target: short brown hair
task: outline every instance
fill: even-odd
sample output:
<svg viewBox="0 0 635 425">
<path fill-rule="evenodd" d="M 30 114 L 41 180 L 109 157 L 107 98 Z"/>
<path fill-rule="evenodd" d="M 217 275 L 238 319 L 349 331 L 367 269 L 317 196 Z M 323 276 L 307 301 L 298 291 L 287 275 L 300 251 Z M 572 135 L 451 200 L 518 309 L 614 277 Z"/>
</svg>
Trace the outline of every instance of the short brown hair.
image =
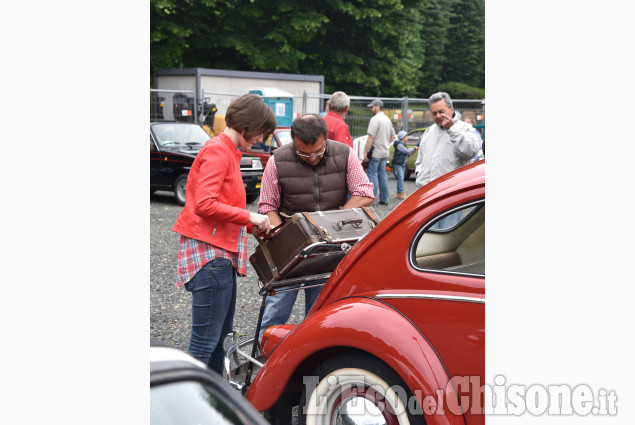
<svg viewBox="0 0 635 425">
<path fill-rule="evenodd" d="M 248 138 L 262 134 L 265 139 L 277 128 L 277 121 L 272 109 L 265 103 L 261 96 L 254 94 L 248 94 L 240 97 L 231 102 L 227 110 L 225 117 L 226 126 L 231 128 L 241 133 L 244 131 L 244 138 Z"/>
</svg>

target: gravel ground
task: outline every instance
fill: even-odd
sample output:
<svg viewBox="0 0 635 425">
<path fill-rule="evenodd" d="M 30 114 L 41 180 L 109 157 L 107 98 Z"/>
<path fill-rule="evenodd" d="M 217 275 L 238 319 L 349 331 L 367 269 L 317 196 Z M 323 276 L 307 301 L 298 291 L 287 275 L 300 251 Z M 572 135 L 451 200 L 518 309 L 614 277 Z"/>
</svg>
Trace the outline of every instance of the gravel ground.
<svg viewBox="0 0 635 425">
<path fill-rule="evenodd" d="M 183 288 L 175 288 L 179 235 L 171 230 L 182 208 L 175 202 L 171 192 L 156 191 L 150 198 L 150 219 L 151 223 L 150 242 L 150 336 L 163 341 L 183 350 L 187 350 L 190 335 L 191 315 L 191 295 Z M 258 294 L 257 276 L 250 263 L 247 263 L 247 276 L 237 278 L 238 288 L 234 328 L 241 339 L 253 337 L 262 298 Z M 384 218 L 402 201 L 395 198 L 396 190 L 396 181 L 393 175 L 389 173 L 390 200 L 388 205 L 375 205 L 374 209 L 380 219 Z M 303 319 L 304 305 L 304 291 L 300 291 L 289 323 L 298 323 Z M 404 190 L 408 196 L 417 189 L 414 180 L 404 181 Z M 249 254 L 253 253 L 258 242 L 251 236 L 248 239 Z M 246 207 L 251 211 L 257 211 L 257 200 Z"/>
</svg>

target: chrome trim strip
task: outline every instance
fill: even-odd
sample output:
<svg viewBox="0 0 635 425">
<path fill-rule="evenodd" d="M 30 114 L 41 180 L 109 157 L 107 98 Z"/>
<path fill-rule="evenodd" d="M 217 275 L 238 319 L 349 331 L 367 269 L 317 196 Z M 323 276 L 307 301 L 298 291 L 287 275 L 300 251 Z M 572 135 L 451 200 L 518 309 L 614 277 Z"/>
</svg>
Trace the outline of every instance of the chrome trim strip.
<svg viewBox="0 0 635 425">
<path fill-rule="evenodd" d="M 421 294 L 382 294 L 374 297 L 379 299 L 396 298 L 410 298 L 433 299 L 451 301 L 471 302 L 478 303 L 485 303 L 485 298 L 478 298 L 457 296 L 443 295 Z"/>
</svg>

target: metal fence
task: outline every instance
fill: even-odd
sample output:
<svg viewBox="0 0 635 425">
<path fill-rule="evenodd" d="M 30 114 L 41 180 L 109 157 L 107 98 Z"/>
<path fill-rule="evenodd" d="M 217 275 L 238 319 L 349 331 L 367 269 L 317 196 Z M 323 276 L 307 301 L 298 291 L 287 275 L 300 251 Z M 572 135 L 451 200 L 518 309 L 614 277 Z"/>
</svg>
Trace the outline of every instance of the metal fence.
<svg viewBox="0 0 635 425">
<path fill-rule="evenodd" d="M 202 91 L 201 97 L 197 97 L 195 91 L 177 90 L 168 90 L 150 89 L 150 116 L 152 121 L 162 120 L 191 122 L 213 126 L 213 116 L 218 115 L 223 116 L 232 100 L 242 95 L 227 93 Z M 407 131 L 429 126 L 434 123 L 429 107 L 428 99 L 422 99 L 403 97 L 401 98 L 380 98 L 384 103 L 384 112 L 391 120 L 396 132 L 402 130 Z M 366 134 L 369 121 L 372 116 L 370 110 L 366 105 L 372 101 L 375 97 L 349 95 L 351 102 L 348 113 L 345 119 L 352 137 L 355 138 Z M 310 94 L 305 92 L 302 96 L 293 96 L 293 118 L 309 113 L 319 113 L 325 110 L 326 101 L 330 98 L 330 94 Z M 464 118 L 471 117 L 478 127 L 484 127 L 485 121 L 485 100 L 453 99 L 453 108 Z"/>
</svg>

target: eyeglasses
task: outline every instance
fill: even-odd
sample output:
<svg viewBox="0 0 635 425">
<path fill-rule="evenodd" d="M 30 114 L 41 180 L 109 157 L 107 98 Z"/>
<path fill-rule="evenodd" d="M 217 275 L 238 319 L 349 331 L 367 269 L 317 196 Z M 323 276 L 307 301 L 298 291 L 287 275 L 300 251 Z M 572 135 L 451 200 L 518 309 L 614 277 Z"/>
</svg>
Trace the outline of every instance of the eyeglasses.
<svg viewBox="0 0 635 425">
<path fill-rule="evenodd" d="M 299 157 L 306 158 L 310 159 L 318 157 L 324 154 L 325 152 L 326 146 L 324 146 L 324 148 L 320 151 L 309 155 L 303 154 L 301 154 L 296 148 L 296 153 Z"/>
</svg>

